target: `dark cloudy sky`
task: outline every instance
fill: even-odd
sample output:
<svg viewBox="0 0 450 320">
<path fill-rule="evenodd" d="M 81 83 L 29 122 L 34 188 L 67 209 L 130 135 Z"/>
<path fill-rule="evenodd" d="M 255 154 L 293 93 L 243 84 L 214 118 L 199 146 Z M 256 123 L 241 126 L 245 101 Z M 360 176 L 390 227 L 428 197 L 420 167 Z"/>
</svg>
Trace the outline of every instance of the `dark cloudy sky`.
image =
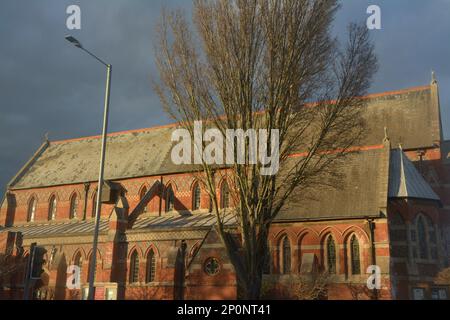
<svg viewBox="0 0 450 320">
<path fill-rule="evenodd" d="M 169 8 L 184 7 L 189 13 L 191 5 L 189 0 L 0 0 L 0 191 L 42 143 L 45 132 L 49 132 L 50 139 L 55 140 L 99 134 L 101 130 L 105 72 L 103 66 L 65 41 L 64 36 L 69 33 L 80 39 L 84 45 L 114 65 L 110 117 L 110 131 L 118 131 L 152 126 L 171 122 L 161 110 L 161 106 L 151 87 L 151 79 L 156 76 L 153 60 L 154 30 L 163 5 Z M 371 4 L 380 5 L 382 12 L 382 30 L 372 32 L 380 64 L 380 68 L 371 91 L 376 92 L 428 84 L 430 80 L 430 70 L 435 69 L 440 85 L 442 113 L 446 137 L 450 139 L 450 0 L 369 0 L 345 0 L 335 24 L 335 33 L 342 34 L 349 21 L 363 21 L 367 18 L 366 9 Z M 66 30 L 66 8 L 73 4 L 80 5 L 82 14 L 82 29 L 77 31 Z"/>
</svg>

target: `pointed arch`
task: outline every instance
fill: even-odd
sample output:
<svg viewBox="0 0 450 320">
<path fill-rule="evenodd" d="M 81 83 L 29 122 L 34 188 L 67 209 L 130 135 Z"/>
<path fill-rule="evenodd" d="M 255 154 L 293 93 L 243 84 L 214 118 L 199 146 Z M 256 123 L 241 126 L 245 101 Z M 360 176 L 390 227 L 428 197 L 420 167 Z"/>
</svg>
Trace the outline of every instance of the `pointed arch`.
<svg viewBox="0 0 450 320">
<path fill-rule="evenodd" d="M 175 192 L 179 191 L 179 189 L 178 185 L 174 179 L 169 179 L 169 180 L 165 182 L 166 189 L 168 186 L 172 186 L 172 188 L 174 191 Z"/>
<path fill-rule="evenodd" d="M 98 189 L 95 189 L 91 197 L 92 205 L 91 217 L 94 218 L 95 218 L 96 214 L 97 202 Z"/>
<path fill-rule="evenodd" d="M 146 259 L 146 283 L 151 283 L 155 281 L 156 277 L 156 254 L 153 249 L 154 248 L 149 248 L 151 249 L 147 252 Z"/>
<path fill-rule="evenodd" d="M 324 251 L 324 264 L 326 269 L 329 274 L 336 274 L 337 272 L 337 248 L 335 239 L 333 236 L 333 234 L 329 233 L 330 234 L 326 235 L 325 240 L 323 245 Z"/>
<path fill-rule="evenodd" d="M 360 275 L 361 273 L 361 258 L 360 243 L 358 238 L 356 234 L 352 234 L 349 239 L 349 249 L 351 273 L 353 275 Z"/>
<path fill-rule="evenodd" d="M 224 179 L 221 184 L 220 187 L 220 205 L 221 209 L 231 208 L 230 207 L 230 190 L 229 185 L 226 179 Z"/>
<path fill-rule="evenodd" d="M 334 226 L 326 226 L 318 233 L 318 237 L 320 238 L 322 243 L 324 243 L 325 238 L 328 237 L 329 234 L 331 234 L 336 242 L 337 243 L 342 243 L 343 241 L 343 236 L 339 229 Z"/>
<path fill-rule="evenodd" d="M 172 184 L 168 184 L 165 190 L 165 212 L 173 212 L 175 209 L 175 194 L 173 189 Z"/>
<path fill-rule="evenodd" d="M 361 244 L 366 244 L 370 242 L 370 239 L 368 233 L 358 226 L 352 225 L 345 229 L 342 233 L 344 242 L 348 242 L 350 238 L 353 234 L 356 234 Z"/>
<path fill-rule="evenodd" d="M 424 216 L 424 215 L 421 214 L 417 216 L 416 221 L 417 234 L 418 248 L 419 258 L 425 260 L 429 259 L 428 251 L 429 253 L 429 246 L 427 234 L 427 222 Z"/>
<path fill-rule="evenodd" d="M 290 274 L 291 272 L 291 253 L 292 253 L 290 240 L 287 234 L 286 234 L 281 237 L 279 243 L 278 242 L 279 251 L 278 249 L 280 273 L 283 274 Z"/>
<path fill-rule="evenodd" d="M 83 259 L 81 251 L 77 251 L 74 256 L 73 261 L 73 265 L 78 266 L 80 269 L 81 271 L 82 267 Z"/>
<path fill-rule="evenodd" d="M 57 215 L 57 199 L 56 194 L 52 194 L 50 198 L 49 197 L 48 214 L 48 220 L 51 221 L 55 220 Z"/>
<path fill-rule="evenodd" d="M 103 260 L 102 255 L 100 249 L 97 249 L 96 264 L 94 275 L 94 281 L 98 281 L 97 277 L 99 273 L 103 268 Z M 91 249 L 88 255 L 87 275 L 87 281 L 86 279 L 87 283 L 89 280 L 91 268 L 90 268 L 93 256 L 93 254 L 92 256 L 93 250 Z"/>
<path fill-rule="evenodd" d="M 72 261 L 74 262 L 77 255 L 79 255 L 81 258 L 83 262 L 86 258 L 86 254 L 85 251 L 81 248 L 79 248 L 75 250 L 72 257 Z"/>
<path fill-rule="evenodd" d="M 131 259 L 131 256 L 134 251 L 136 251 L 139 255 L 140 258 L 142 258 L 144 257 L 144 253 L 142 249 L 139 245 L 136 244 L 131 247 L 131 248 L 128 252 L 128 254 L 127 259 Z"/>
<path fill-rule="evenodd" d="M 132 251 L 130 258 L 129 278 L 129 283 L 138 283 L 139 281 L 139 256 L 138 249 L 137 251 L 136 249 Z"/>
<path fill-rule="evenodd" d="M 28 202 L 27 217 L 27 221 L 30 222 L 34 222 L 36 213 L 37 203 L 37 197 L 34 195 L 32 195 Z"/>
<path fill-rule="evenodd" d="M 319 241 L 320 235 L 317 231 L 311 228 L 307 227 L 306 227 L 296 234 L 297 242 L 300 246 L 300 244 L 304 238 L 308 235 L 310 235 L 316 240 L 314 241 Z"/>
<path fill-rule="evenodd" d="M 78 218 L 79 201 L 80 197 L 78 193 L 75 191 L 71 194 L 70 198 L 69 215 L 70 220 L 71 219 L 75 219 Z"/>
<path fill-rule="evenodd" d="M 101 261 L 101 262 L 103 261 L 103 257 L 101 252 L 99 248 L 97 250 L 97 262 Z M 90 259 L 91 259 L 93 251 L 91 248 L 88 254 L 87 253 L 87 258 Z"/>
<path fill-rule="evenodd" d="M 192 188 L 192 209 L 193 211 L 201 209 L 201 189 L 200 185 L 198 181 L 195 181 Z"/>
<path fill-rule="evenodd" d="M 146 184 L 143 184 L 140 189 L 139 192 L 139 202 L 140 202 L 144 199 L 148 192 L 148 188 Z M 142 209 L 142 212 L 145 213 L 148 211 L 147 205 L 149 204 L 147 203 L 146 202 Z"/>
</svg>

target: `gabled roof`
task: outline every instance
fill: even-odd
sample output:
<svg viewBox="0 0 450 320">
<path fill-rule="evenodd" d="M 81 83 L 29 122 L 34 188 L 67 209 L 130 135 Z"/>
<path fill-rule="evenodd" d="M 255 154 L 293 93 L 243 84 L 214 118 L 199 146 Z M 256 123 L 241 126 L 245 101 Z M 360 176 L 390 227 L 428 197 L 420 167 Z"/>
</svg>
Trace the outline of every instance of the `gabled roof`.
<svg viewBox="0 0 450 320">
<path fill-rule="evenodd" d="M 436 95 L 437 91 L 437 83 L 429 86 L 419 87 L 398 91 L 370 95 L 367 97 L 368 101 L 367 108 L 364 115 L 368 126 L 368 135 L 364 144 L 367 145 L 372 145 L 380 143 L 384 137 L 384 128 L 387 128 L 389 137 L 393 146 L 402 145 L 405 150 L 432 147 L 441 140 L 440 125 L 439 108 Z"/>
<path fill-rule="evenodd" d="M 406 149 L 423 148 L 431 147 L 439 140 L 440 132 L 436 124 L 439 120 L 437 114 L 438 110 L 433 101 L 432 85 L 404 90 L 366 96 L 367 104 L 364 116 L 368 125 L 367 138 L 361 144 L 366 145 L 377 145 L 384 139 L 384 126 L 388 129 L 389 135 L 393 144 L 402 143 Z M 177 124 L 162 127 L 115 133 L 108 135 L 105 170 L 105 180 L 115 180 L 172 173 L 192 171 L 192 166 L 177 166 L 172 163 L 170 155 L 172 145 L 171 135 Z M 34 188 L 96 181 L 98 174 L 98 164 L 100 157 L 100 136 L 48 143 L 44 149 L 39 151 L 18 174 L 9 187 L 13 190 Z"/>
<path fill-rule="evenodd" d="M 408 158 L 402 149 L 396 149 L 391 151 L 390 164 L 389 187 L 389 198 L 411 198 L 441 201 L 439 197 L 433 190 L 413 164 Z"/>
</svg>

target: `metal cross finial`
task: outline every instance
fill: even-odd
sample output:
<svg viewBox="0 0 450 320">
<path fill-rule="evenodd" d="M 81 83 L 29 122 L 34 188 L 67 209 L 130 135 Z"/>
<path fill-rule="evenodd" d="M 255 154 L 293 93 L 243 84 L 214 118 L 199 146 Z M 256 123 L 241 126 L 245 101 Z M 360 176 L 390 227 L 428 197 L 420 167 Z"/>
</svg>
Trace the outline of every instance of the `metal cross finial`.
<svg viewBox="0 0 450 320">
<path fill-rule="evenodd" d="M 437 83 L 436 75 L 434 70 L 432 70 L 432 82 L 430 83 L 435 84 Z"/>
</svg>

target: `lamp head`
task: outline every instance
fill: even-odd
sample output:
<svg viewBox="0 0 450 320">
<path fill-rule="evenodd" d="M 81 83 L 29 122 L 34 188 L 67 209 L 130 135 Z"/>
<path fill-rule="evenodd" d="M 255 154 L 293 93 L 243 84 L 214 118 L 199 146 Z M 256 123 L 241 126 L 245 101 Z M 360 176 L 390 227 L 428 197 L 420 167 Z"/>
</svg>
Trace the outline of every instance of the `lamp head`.
<svg viewBox="0 0 450 320">
<path fill-rule="evenodd" d="M 82 46 L 80 42 L 75 38 L 72 36 L 66 36 L 65 39 L 74 45 L 79 48 L 82 48 Z"/>
</svg>

